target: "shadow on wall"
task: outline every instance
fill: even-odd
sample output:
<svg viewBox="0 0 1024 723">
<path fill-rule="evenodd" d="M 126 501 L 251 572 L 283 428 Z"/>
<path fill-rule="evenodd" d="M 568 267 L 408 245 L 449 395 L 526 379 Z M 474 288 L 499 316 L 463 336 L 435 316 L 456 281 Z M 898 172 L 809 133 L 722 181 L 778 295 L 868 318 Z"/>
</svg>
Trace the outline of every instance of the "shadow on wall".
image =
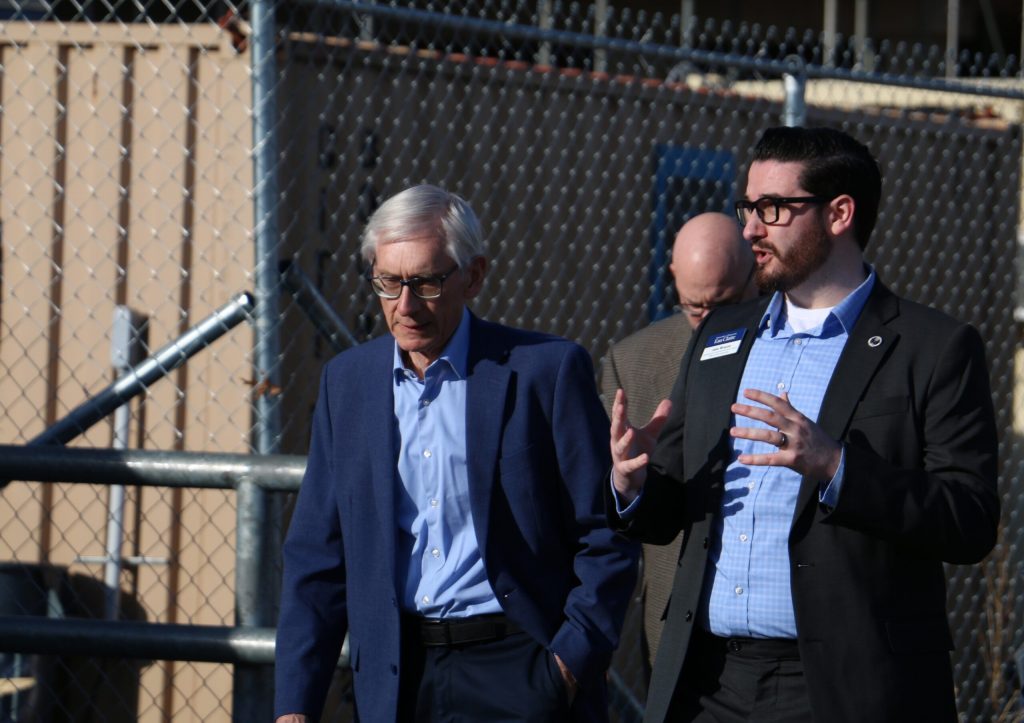
<svg viewBox="0 0 1024 723">
<path fill-rule="evenodd" d="M 138 720 L 139 679 L 141 671 L 150 661 L 114 658 L 94 658 L 75 656 L 29 655 L 0 650 L 0 723 L 11 721 L 37 721 L 41 723 L 57 723 L 100 720 L 113 723 Z M 100 619 L 104 617 L 106 586 L 93 576 L 69 573 L 66 568 L 52 565 L 6 562 L 0 564 L 0 615 L 34 615 L 54 618 L 67 617 Z M 120 620 L 144 621 L 147 615 L 135 598 L 121 593 Z"/>
</svg>

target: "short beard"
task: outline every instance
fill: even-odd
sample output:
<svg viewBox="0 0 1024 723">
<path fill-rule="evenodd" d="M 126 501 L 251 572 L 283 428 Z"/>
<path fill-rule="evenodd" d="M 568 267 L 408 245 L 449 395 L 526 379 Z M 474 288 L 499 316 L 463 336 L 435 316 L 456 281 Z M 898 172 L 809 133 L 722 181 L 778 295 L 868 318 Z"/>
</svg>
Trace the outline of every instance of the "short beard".
<svg viewBox="0 0 1024 723">
<path fill-rule="evenodd" d="M 820 226 L 800 237 L 789 251 L 784 255 L 780 255 L 775 247 L 763 241 L 755 244 L 754 248 L 768 250 L 777 258 L 779 269 L 769 273 L 767 266 L 758 266 L 754 275 L 755 283 L 763 293 L 772 293 L 776 291 L 787 292 L 804 282 L 812 273 L 822 267 L 832 252 L 833 244 L 824 228 Z"/>
</svg>

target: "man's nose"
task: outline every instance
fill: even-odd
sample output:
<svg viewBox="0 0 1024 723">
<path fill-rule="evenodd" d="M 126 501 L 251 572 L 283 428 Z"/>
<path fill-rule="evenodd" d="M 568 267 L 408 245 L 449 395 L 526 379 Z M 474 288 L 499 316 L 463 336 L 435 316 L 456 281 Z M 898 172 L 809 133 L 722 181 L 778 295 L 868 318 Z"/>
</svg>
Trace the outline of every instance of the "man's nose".
<svg viewBox="0 0 1024 723">
<path fill-rule="evenodd" d="M 683 312 L 689 325 L 692 329 L 696 329 L 707 314 L 708 310 L 702 308 L 692 307 L 685 307 Z"/>
<path fill-rule="evenodd" d="M 397 300 L 397 308 L 400 313 L 405 314 L 414 311 L 420 307 L 421 299 L 414 294 L 409 286 L 405 284 L 402 288 L 399 296 Z"/>
<path fill-rule="evenodd" d="M 763 237 L 765 228 L 765 224 L 761 220 L 757 213 L 750 213 L 742 229 L 743 238 L 749 241 Z"/>
</svg>

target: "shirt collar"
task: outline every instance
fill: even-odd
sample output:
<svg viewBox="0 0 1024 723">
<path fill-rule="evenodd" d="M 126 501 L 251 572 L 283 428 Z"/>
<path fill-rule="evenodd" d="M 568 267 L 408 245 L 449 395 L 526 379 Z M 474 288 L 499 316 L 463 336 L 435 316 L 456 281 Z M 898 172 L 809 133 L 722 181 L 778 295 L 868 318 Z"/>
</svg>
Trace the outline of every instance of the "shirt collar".
<svg viewBox="0 0 1024 723">
<path fill-rule="evenodd" d="M 437 359 L 428 366 L 427 373 L 437 365 L 443 365 L 452 371 L 457 379 L 465 379 L 467 370 L 470 328 L 470 314 L 468 308 L 464 308 L 459 325 Z M 396 383 L 401 383 L 402 379 L 416 378 L 415 372 L 405 367 L 400 349 L 396 341 L 394 345 L 393 364 L 393 372 Z"/>
<path fill-rule="evenodd" d="M 877 276 L 873 266 L 865 264 L 868 274 L 864 281 L 837 305 L 833 309 L 823 324 L 823 328 L 833 319 L 840 324 L 845 333 L 849 334 L 857 320 L 874 286 Z M 768 328 L 773 337 L 783 329 L 783 316 L 782 312 L 784 300 L 783 292 L 776 291 L 773 296 L 759 322 L 758 331 Z"/>
</svg>

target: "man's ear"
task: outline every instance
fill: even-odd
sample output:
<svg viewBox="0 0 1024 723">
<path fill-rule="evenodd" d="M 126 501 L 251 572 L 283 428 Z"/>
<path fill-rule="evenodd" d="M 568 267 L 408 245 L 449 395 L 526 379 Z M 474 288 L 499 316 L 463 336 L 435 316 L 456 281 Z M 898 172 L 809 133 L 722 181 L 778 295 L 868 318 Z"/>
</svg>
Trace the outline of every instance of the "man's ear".
<svg viewBox="0 0 1024 723">
<path fill-rule="evenodd" d="M 849 194 L 841 194 L 831 201 L 827 209 L 827 225 L 832 235 L 837 237 L 852 231 L 855 208 L 855 200 Z"/>
<path fill-rule="evenodd" d="M 477 256 L 470 261 L 464 271 L 467 277 L 467 282 L 464 292 L 464 298 L 468 300 L 477 296 L 482 288 L 484 279 L 488 270 L 488 263 L 486 258 L 482 256 Z"/>
</svg>

